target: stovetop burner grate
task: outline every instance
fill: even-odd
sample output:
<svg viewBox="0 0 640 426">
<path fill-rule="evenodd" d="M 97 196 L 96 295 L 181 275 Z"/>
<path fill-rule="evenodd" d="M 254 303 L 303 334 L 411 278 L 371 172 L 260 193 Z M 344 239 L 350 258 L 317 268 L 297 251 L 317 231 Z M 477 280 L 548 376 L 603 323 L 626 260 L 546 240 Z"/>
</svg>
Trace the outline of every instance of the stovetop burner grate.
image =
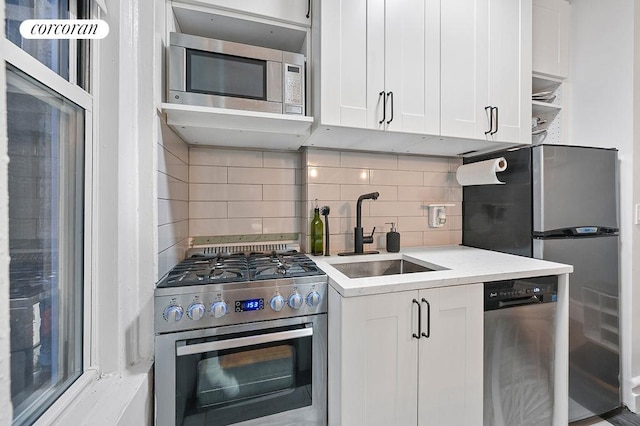
<svg viewBox="0 0 640 426">
<path fill-rule="evenodd" d="M 184 260 L 174 267 L 169 273 L 166 279 L 161 282 L 157 287 L 173 287 L 208 284 L 242 282 L 286 278 L 304 277 L 324 274 L 309 257 L 294 250 L 283 251 L 240 253 L 220 253 L 212 255 L 198 254 Z"/>
</svg>

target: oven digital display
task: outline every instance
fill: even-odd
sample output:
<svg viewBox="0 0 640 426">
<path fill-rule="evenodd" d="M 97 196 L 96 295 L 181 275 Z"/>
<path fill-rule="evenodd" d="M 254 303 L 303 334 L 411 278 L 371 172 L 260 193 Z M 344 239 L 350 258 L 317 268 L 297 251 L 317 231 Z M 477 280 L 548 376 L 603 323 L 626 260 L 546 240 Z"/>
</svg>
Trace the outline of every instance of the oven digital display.
<svg viewBox="0 0 640 426">
<path fill-rule="evenodd" d="M 236 312 L 255 311 L 264 309 L 264 299 L 260 298 L 261 299 L 251 299 L 236 301 L 235 304 Z"/>
</svg>

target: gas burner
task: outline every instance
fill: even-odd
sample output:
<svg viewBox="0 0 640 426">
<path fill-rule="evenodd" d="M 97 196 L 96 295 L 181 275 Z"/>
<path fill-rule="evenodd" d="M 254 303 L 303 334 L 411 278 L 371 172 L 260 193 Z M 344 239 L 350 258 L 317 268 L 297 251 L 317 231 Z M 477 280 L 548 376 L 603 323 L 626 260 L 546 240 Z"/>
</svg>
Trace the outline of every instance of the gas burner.
<svg viewBox="0 0 640 426">
<path fill-rule="evenodd" d="M 306 256 L 295 251 L 288 251 L 286 252 L 272 252 L 268 254 L 262 253 L 252 253 L 249 257 L 249 272 L 251 280 L 262 280 L 319 275 L 324 273 L 315 265 L 313 261 Z"/>
</svg>

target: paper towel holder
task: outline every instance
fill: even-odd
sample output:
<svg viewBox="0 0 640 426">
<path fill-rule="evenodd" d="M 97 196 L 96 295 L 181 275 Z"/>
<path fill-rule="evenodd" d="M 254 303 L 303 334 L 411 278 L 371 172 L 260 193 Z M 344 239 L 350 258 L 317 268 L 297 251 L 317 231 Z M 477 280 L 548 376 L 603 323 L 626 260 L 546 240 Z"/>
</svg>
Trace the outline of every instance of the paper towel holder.
<svg viewBox="0 0 640 426">
<path fill-rule="evenodd" d="M 454 207 L 456 204 L 446 203 L 442 203 L 438 204 L 428 204 L 428 221 L 429 227 L 436 228 L 443 227 L 447 220 L 446 211 L 446 207 Z"/>
</svg>

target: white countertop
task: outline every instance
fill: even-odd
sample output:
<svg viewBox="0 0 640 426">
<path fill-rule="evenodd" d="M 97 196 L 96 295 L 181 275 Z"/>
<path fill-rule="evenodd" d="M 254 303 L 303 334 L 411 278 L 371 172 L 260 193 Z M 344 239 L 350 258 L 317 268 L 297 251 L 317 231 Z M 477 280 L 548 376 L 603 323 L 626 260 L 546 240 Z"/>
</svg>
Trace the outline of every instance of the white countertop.
<svg viewBox="0 0 640 426">
<path fill-rule="evenodd" d="M 330 285 L 344 297 L 349 297 L 456 285 L 570 273 L 574 266 L 462 246 L 441 246 L 439 247 L 415 247 L 402 249 L 399 253 L 384 253 L 372 255 L 312 257 L 318 266 L 328 274 Z M 363 262 L 379 260 L 401 259 L 409 260 L 424 266 L 443 270 L 351 279 L 330 265 L 341 263 Z"/>
</svg>

